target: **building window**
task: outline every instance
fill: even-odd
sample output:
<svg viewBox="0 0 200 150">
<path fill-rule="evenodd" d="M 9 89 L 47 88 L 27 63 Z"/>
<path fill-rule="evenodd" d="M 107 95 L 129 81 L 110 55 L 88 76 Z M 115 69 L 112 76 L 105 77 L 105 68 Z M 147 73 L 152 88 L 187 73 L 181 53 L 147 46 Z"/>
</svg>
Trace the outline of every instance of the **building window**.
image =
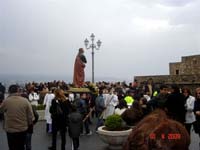
<svg viewBox="0 0 200 150">
<path fill-rule="evenodd" d="M 197 65 L 197 60 L 195 58 L 193 61 L 194 66 L 195 65 Z"/>
<path fill-rule="evenodd" d="M 176 75 L 179 75 L 179 70 L 176 70 Z"/>
</svg>

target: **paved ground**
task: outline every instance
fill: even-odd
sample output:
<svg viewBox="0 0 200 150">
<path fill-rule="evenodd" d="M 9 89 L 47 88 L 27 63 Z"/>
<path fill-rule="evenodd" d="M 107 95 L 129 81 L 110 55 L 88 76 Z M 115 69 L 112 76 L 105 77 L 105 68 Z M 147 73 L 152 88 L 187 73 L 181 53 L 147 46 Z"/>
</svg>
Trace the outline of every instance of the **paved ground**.
<svg viewBox="0 0 200 150">
<path fill-rule="evenodd" d="M 46 133 L 45 127 L 46 127 L 45 121 L 40 121 L 35 125 L 34 129 L 34 133 L 32 139 L 32 150 L 46 150 L 49 148 L 47 147 L 51 145 L 51 136 L 47 134 Z M 87 136 L 85 135 L 80 137 L 80 150 L 107 150 L 107 145 L 101 141 L 96 133 L 91 134 L 93 135 Z M 0 150 L 8 150 L 7 141 L 5 132 L 2 128 L 2 122 L 0 122 Z M 67 133 L 66 150 L 70 150 L 71 148 L 71 143 Z M 57 142 L 58 150 L 60 149 L 61 142 L 60 144 L 60 138 L 58 135 L 58 144 Z M 92 125 L 91 128 L 94 132 L 94 125 Z"/>
<path fill-rule="evenodd" d="M 32 139 L 32 150 L 47 150 L 48 146 L 50 146 L 51 142 L 51 136 L 45 133 L 45 123 L 44 121 L 40 121 L 36 124 L 34 133 Z M 94 133 L 90 136 L 81 136 L 80 139 L 80 150 L 107 150 L 107 145 L 101 141 L 96 133 Z M 0 122 L 0 150 L 8 150 L 6 135 L 2 128 L 2 122 Z M 196 134 L 192 132 L 190 150 L 199 150 L 199 145 L 200 139 L 197 134 Z M 70 150 L 71 149 L 71 145 L 69 137 L 67 136 L 66 150 Z M 57 146 L 58 146 L 58 150 L 60 149 L 60 138 L 59 138 Z M 94 132 L 95 122 L 95 121 L 92 122 L 94 122 L 91 128 Z"/>
</svg>

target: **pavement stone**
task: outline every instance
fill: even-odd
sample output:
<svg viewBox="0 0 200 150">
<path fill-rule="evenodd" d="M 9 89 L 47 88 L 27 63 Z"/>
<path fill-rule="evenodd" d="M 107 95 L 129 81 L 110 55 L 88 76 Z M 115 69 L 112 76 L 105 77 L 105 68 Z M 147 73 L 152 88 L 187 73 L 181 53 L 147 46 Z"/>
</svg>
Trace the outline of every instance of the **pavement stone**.
<svg viewBox="0 0 200 150">
<path fill-rule="evenodd" d="M 46 122 L 44 121 L 40 121 L 35 125 L 34 129 L 34 132 L 32 138 L 32 150 L 48 150 L 48 146 L 52 145 L 51 144 L 51 135 L 47 134 L 46 131 Z M 85 135 L 80 137 L 80 150 L 108 150 L 108 145 L 104 143 L 101 140 L 95 132 L 95 128 L 96 120 L 93 120 L 93 124 L 91 125 L 91 129 L 93 132 L 93 134 L 89 136 L 87 136 Z M 7 140 L 5 131 L 3 129 L 3 123 L 4 122 L 0 121 L 0 150 L 8 150 Z M 200 140 L 199 136 L 192 131 L 191 136 L 191 143 L 189 149 L 190 150 L 199 150 L 199 144 Z M 66 148 L 66 150 L 71 150 L 71 141 L 67 133 Z M 58 134 L 57 148 L 58 150 L 62 148 L 60 148 L 61 143 L 59 135 Z"/>
</svg>

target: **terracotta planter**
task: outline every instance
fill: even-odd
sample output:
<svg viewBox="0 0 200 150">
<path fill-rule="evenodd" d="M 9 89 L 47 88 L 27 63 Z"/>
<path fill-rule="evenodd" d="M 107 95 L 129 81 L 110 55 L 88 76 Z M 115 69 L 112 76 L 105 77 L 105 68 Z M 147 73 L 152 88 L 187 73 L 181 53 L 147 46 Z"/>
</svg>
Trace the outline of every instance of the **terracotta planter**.
<svg viewBox="0 0 200 150">
<path fill-rule="evenodd" d="M 106 126 L 103 126 L 99 127 L 97 132 L 102 140 L 110 146 L 108 147 L 109 149 L 118 150 L 122 150 L 122 146 L 123 144 L 127 139 L 132 130 L 132 128 L 126 130 L 120 131 L 109 131 L 102 129 Z"/>
</svg>

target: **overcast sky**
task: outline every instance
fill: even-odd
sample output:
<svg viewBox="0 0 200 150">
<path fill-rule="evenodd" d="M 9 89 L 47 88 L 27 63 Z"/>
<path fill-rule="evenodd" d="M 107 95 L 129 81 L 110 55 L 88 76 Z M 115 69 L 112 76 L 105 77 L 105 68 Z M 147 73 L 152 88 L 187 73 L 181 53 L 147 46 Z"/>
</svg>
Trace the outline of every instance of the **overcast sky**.
<svg viewBox="0 0 200 150">
<path fill-rule="evenodd" d="M 22 74 L 27 75 L 31 74 L 73 76 L 73 67 L 75 57 L 79 48 L 84 46 L 84 40 L 94 33 L 96 42 L 99 38 L 103 43 L 99 51 L 95 50 L 95 77 L 113 77 L 126 80 L 132 80 L 133 76 L 138 75 L 154 75 L 169 74 L 169 62 L 181 61 L 181 56 L 194 55 L 200 52 L 200 0 L 0 0 L 0 74 Z M 88 61 L 85 71 L 87 78 L 91 79 L 91 49 L 84 51 Z"/>
</svg>

